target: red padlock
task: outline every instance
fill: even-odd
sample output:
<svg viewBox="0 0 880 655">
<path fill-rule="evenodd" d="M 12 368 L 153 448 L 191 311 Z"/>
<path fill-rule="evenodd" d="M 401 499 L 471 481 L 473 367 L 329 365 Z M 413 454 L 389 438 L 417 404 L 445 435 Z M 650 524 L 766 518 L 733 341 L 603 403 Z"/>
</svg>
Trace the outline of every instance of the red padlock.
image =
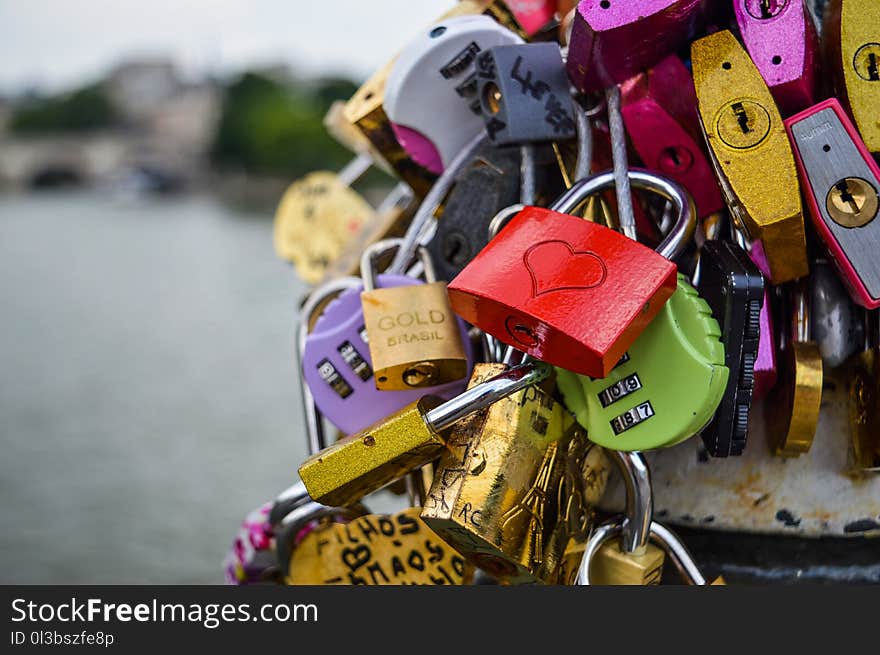
<svg viewBox="0 0 880 655">
<path fill-rule="evenodd" d="M 655 192 L 674 204 L 680 218 L 656 252 L 608 228 L 568 215 L 590 196 L 615 186 L 611 171 L 579 181 L 549 209 L 527 207 L 518 213 L 449 285 L 448 292 L 454 312 L 492 336 L 539 359 L 574 372 L 595 377 L 605 377 L 675 291 L 677 266 L 669 260 L 682 252 L 695 232 L 696 214 L 692 198 L 676 183 L 648 172 L 634 169 L 628 173 L 633 187 Z"/>
</svg>

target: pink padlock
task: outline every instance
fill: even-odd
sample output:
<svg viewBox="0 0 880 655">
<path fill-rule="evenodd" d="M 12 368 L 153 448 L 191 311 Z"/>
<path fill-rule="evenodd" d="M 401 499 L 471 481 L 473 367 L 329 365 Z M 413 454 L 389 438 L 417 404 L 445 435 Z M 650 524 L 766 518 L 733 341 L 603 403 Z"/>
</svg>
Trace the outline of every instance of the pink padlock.
<svg viewBox="0 0 880 655">
<path fill-rule="evenodd" d="M 514 15 L 518 23 L 530 37 L 539 31 L 544 27 L 554 18 L 558 4 L 556 0 L 506 0 L 506 5 Z"/>
<path fill-rule="evenodd" d="M 625 80 L 651 67 L 693 38 L 702 24 L 705 0 L 581 0 L 576 11 L 569 44 L 567 68 L 572 83 L 582 92 L 594 92 Z"/>
<path fill-rule="evenodd" d="M 659 171 L 685 187 L 693 195 L 700 218 L 719 212 L 724 204 L 711 164 L 703 149 L 697 110 L 697 100 L 692 77 L 684 63 L 674 54 L 664 59 L 648 72 L 640 74 L 621 85 L 623 119 L 631 142 L 646 168 Z"/>
<path fill-rule="evenodd" d="M 832 98 L 811 107 L 785 121 L 785 127 L 792 142 L 803 192 L 814 225 L 854 302 L 870 310 L 880 308 L 880 205 L 880 167 L 869 152 L 854 125 L 837 99 Z"/>
<path fill-rule="evenodd" d="M 819 60 L 819 38 L 808 9 L 802 0 L 735 0 L 734 7 L 736 18 L 744 45 L 770 90 L 783 116 L 788 116 L 815 103 Z"/>
</svg>

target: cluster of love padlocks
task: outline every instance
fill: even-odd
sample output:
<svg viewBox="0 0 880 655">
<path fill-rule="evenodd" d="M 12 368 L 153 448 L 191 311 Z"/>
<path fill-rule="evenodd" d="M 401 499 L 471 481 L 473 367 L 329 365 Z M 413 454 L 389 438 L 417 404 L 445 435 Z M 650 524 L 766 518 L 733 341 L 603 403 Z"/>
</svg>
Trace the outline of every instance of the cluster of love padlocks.
<svg viewBox="0 0 880 655">
<path fill-rule="evenodd" d="M 832 0 L 817 24 L 805 0 L 584 0 L 580 2 L 466 0 L 426 27 L 349 101 L 334 107 L 325 121 L 330 132 L 359 156 L 342 173 L 314 173 L 290 187 L 278 208 L 275 247 L 314 286 L 301 311 L 298 345 L 310 453 L 298 471 L 302 480 L 247 519 L 225 564 L 229 583 L 286 582 L 290 584 L 655 583 L 668 556 L 689 583 L 707 584 L 678 537 L 653 519 L 650 475 L 641 451 L 668 447 L 699 434 L 710 457 L 739 456 L 747 446 L 753 401 L 761 399 L 775 407 L 767 431 L 773 456 L 797 456 L 810 451 L 819 415 L 824 365 L 850 367 L 853 464 L 865 472 L 880 467 L 879 357 L 880 237 L 878 214 L 880 131 L 880 4 L 874 0 Z M 401 183 L 376 210 L 350 187 L 370 165 L 392 172 Z M 395 515 L 371 515 L 360 500 L 387 485 L 409 493 L 413 507 Z M 623 475 L 627 494 L 626 515 L 604 518 L 595 510 L 613 467 Z M 814 315 L 843 308 L 851 315 L 845 334 Z M 327 445 L 324 420 L 347 436 Z"/>
</svg>

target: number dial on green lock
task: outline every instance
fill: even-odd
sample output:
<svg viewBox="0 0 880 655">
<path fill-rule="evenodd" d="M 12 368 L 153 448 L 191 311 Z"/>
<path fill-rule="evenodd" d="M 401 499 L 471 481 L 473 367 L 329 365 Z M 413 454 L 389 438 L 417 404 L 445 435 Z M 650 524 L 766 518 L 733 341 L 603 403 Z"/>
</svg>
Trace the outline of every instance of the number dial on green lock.
<svg viewBox="0 0 880 655">
<path fill-rule="evenodd" d="M 671 446 L 697 434 L 712 418 L 723 396 L 729 373 L 727 369 L 719 324 L 712 316 L 710 308 L 683 276 L 679 274 L 677 290 L 658 315 L 643 332 L 607 378 L 595 379 L 557 368 L 557 383 L 568 407 L 587 430 L 589 439 L 603 447 L 624 451 L 639 451 Z"/>
</svg>

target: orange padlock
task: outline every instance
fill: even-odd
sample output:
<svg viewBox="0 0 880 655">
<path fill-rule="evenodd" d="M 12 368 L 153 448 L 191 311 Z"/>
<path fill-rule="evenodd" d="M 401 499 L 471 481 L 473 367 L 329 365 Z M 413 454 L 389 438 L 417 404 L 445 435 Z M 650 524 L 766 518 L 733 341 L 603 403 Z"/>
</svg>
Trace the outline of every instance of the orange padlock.
<svg viewBox="0 0 880 655">
<path fill-rule="evenodd" d="M 657 193 L 675 205 L 679 219 L 656 252 L 611 229 L 567 215 L 593 195 L 614 186 L 613 173 L 607 172 L 579 181 L 550 208 L 524 207 L 450 284 L 448 290 L 454 312 L 492 336 L 543 361 L 591 377 L 605 377 L 667 301 L 676 288 L 676 266 L 670 259 L 681 254 L 695 231 L 695 210 L 692 198 L 676 183 L 649 172 L 633 169 L 628 172 L 632 186 Z"/>
</svg>

